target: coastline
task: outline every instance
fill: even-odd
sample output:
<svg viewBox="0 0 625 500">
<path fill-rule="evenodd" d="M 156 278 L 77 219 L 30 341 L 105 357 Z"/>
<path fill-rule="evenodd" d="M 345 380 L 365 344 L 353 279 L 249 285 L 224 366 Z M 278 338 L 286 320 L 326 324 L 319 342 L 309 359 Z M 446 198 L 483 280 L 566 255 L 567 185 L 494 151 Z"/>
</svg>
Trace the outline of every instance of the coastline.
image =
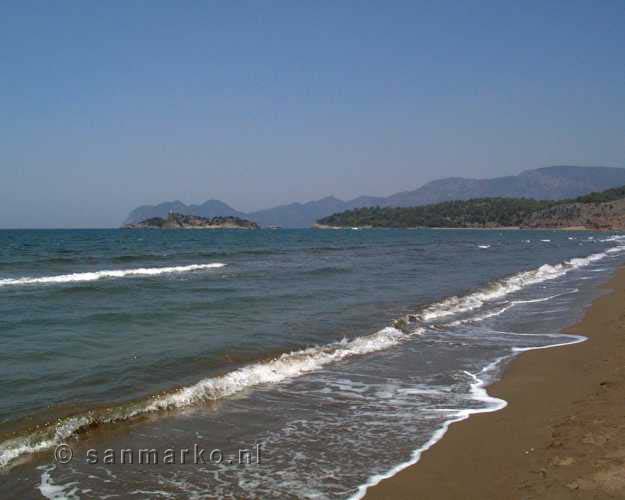
<svg viewBox="0 0 625 500">
<path fill-rule="evenodd" d="M 625 497 L 625 343 L 625 312 L 621 306 L 625 301 L 625 267 L 621 267 L 604 287 L 611 291 L 592 302 L 580 322 L 563 331 L 588 337 L 588 341 L 556 348 L 527 351 L 511 361 L 500 380 L 487 388 L 489 396 L 505 400 L 509 404 L 499 411 L 474 415 L 449 427 L 443 438 L 423 453 L 419 461 L 367 490 L 365 499 L 425 498 L 430 499 L 552 499 Z"/>
<path fill-rule="evenodd" d="M 461 227 L 433 226 L 396 227 L 353 226 L 332 226 L 320 224 L 315 224 L 310 228 L 321 230 L 339 230 L 362 229 L 394 229 L 417 230 L 421 229 L 434 230 L 463 230 L 486 231 L 567 231 L 610 232 L 616 229 L 607 229 L 601 230 L 590 228 L 584 226 L 538 227 L 514 226 L 499 226 L 477 227 L 473 226 Z"/>
</svg>

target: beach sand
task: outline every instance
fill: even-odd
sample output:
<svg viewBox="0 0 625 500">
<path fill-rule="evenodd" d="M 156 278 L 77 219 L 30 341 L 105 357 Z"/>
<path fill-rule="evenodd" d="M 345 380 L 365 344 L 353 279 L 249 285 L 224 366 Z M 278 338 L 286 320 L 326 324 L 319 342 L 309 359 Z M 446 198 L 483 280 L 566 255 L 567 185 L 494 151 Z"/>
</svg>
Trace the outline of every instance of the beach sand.
<svg viewBox="0 0 625 500">
<path fill-rule="evenodd" d="M 498 412 L 474 415 L 467 420 L 452 425 L 443 439 L 423 454 L 419 462 L 367 491 L 366 499 L 425 499 L 429 500 L 512 499 L 590 499 L 625 498 L 625 269 L 620 269 L 607 285 L 611 292 L 594 301 L 581 322 L 566 330 L 589 337 L 589 341 L 569 346 L 526 352 L 512 361 L 501 380 L 488 388 L 489 394 L 505 399 L 509 406 Z"/>
</svg>

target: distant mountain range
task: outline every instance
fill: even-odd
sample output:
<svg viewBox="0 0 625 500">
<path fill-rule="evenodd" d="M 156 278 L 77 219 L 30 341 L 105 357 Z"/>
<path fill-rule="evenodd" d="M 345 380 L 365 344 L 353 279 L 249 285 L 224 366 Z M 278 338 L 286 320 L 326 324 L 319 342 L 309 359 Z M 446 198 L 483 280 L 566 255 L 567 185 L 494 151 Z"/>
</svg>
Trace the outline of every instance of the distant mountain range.
<svg viewBox="0 0 625 500">
<path fill-rule="evenodd" d="M 553 166 L 523 171 L 519 175 L 484 179 L 453 177 L 432 181 L 414 190 L 400 192 L 387 197 L 362 196 L 345 202 L 332 196 L 305 203 L 293 203 L 249 213 L 238 211 L 220 200 L 209 200 L 199 205 L 186 205 L 180 201 L 166 202 L 156 205 L 145 205 L 132 210 L 124 224 L 134 224 L 153 217 L 166 217 L 171 212 L 205 217 L 230 216 L 250 219 L 262 226 L 279 226 L 289 228 L 310 227 L 319 219 L 335 213 L 362 207 L 374 206 L 389 207 L 409 207 L 455 200 L 463 200 L 475 198 L 498 197 L 532 198 L 542 200 L 573 198 L 592 191 L 601 191 L 625 184 L 625 168 L 605 167 Z"/>
</svg>

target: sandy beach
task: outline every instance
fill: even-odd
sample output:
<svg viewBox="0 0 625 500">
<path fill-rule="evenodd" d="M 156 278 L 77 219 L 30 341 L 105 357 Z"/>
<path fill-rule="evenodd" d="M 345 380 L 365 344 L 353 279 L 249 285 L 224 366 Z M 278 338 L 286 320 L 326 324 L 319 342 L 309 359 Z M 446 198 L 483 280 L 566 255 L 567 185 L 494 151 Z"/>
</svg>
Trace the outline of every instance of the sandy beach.
<svg viewBox="0 0 625 500">
<path fill-rule="evenodd" d="M 625 269 L 621 268 L 606 286 L 609 292 L 595 301 L 586 312 L 583 320 L 566 331 L 586 335 L 590 340 L 579 344 L 524 353 L 509 365 L 502 380 L 489 387 L 489 394 L 505 399 L 509 405 L 499 412 L 476 415 L 467 420 L 452 425 L 441 441 L 424 453 L 419 462 L 368 490 L 366 499 L 417 498 L 430 499 L 586 499 L 625 498 L 625 278 Z"/>
</svg>

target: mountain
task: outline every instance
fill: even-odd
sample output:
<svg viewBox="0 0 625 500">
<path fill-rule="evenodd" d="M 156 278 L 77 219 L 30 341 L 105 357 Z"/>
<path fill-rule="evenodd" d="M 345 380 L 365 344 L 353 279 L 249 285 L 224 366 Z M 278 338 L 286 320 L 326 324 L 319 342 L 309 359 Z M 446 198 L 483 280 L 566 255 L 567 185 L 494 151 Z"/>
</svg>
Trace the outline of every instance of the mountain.
<svg viewBox="0 0 625 500">
<path fill-rule="evenodd" d="M 187 205 L 180 201 L 176 200 L 171 202 L 166 202 L 156 205 L 143 205 L 131 211 L 124 223 L 125 225 L 136 224 L 151 218 L 165 218 L 171 213 L 175 213 L 183 215 L 194 215 L 207 218 L 220 217 L 236 217 L 245 218 L 245 214 L 234 209 L 225 203 L 218 200 L 209 200 L 199 205 Z"/>
<path fill-rule="evenodd" d="M 448 178 L 430 182 L 415 190 L 402 192 L 389 196 L 381 206 L 394 206 L 405 207 L 422 205 L 446 201 L 488 197 L 509 197 L 543 199 L 557 199 L 572 198 L 591 191 L 602 191 L 625 183 L 625 168 L 607 167 L 553 166 L 523 171 L 520 175 L 500 177 L 491 179 Z"/>
<path fill-rule="evenodd" d="M 130 224 L 154 217 L 165 217 L 171 212 L 205 217 L 230 216 L 250 219 L 263 226 L 274 225 L 284 227 L 309 227 L 318 220 L 331 214 L 356 208 L 372 206 L 391 207 L 409 207 L 455 200 L 464 200 L 476 198 L 501 197 L 528 198 L 550 200 L 572 198 L 591 191 L 601 191 L 625 184 L 625 168 L 607 167 L 552 166 L 529 170 L 514 176 L 507 176 L 488 179 L 478 179 L 455 177 L 442 179 L 429 182 L 414 190 L 400 192 L 387 197 L 362 196 L 352 200 L 344 201 L 331 196 L 305 203 L 293 203 L 249 213 L 241 212 L 218 200 L 209 200 L 200 205 L 187 205 L 179 201 L 168 202 L 157 205 L 146 205 L 139 207 L 131 212 L 124 223 Z"/>
</svg>

